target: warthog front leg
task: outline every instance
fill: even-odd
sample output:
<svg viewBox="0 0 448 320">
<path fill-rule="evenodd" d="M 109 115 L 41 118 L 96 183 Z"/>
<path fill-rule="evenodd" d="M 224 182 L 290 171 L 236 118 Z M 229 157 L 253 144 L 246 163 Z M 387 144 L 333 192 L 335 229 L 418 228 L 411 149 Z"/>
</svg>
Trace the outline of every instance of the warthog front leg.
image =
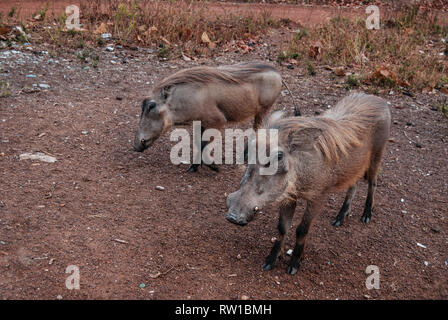
<svg viewBox="0 0 448 320">
<path fill-rule="evenodd" d="M 337 227 L 342 225 L 345 217 L 350 213 L 353 199 L 356 193 L 357 186 L 355 183 L 355 185 L 349 188 L 346 195 L 343 205 L 335 219 L 332 224 L 333 226 Z"/>
<path fill-rule="evenodd" d="M 322 202 L 320 200 L 316 201 L 307 201 L 307 206 L 303 217 L 301 222 L 296 230 L 296 243 L 287 269 L 287 273 L 292 275 L 296 273 L 298 269 L 301 258 L 302 258 L 305 245 L 305 240 L 314 218 L 316 217 L 320 210 Z"/>
<path fill-rule="evenodd" d="M 263 270 L 271 270 L 275 265 L 278 256 L 282 254 L 284 250 L 284 243 L 287 231 L 288 231 L 291 225 L 292 219 L 293 218 L 296 206 L 296 201 L 292 201 L 285 204 L 287 205 L 283 204 L 280 208 L 279 213 L 279 219 L 277 228 L 279 232 L 279 239 L 275 241 L 275 242 L 271 250 L 270 254 L 266 257 L 265 262 L 262 267 Z"/>
</svg>

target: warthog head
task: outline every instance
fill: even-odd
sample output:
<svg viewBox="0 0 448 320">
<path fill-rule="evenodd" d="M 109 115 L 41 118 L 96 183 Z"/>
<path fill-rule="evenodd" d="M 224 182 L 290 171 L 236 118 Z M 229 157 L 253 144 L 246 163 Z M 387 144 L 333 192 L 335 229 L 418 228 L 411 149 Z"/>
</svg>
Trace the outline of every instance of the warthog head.
<svg viewBox="0 0 448 320">
<path fill-rule="evenodd" d="M 166 104 L 159 104 L 153 99 L 147 98 L 143 100 L 142 107 L 141 116 L 138 129 L 135 136 L 134 143 L 134 151 L 142 152 L 152 145 L 155 140 L 166 130 L 168 126 L 167 121 L 167 108 Z"/>
<path fill-rule="evenodd" d="M 240 182 L 240 189 L 227 197 L 226 203 L 228 210 L 226 215 L 226 219 L 231 222 L 240 225 L 244 225 L 253 220 L 257 213 L 260 213 L 265 205 L 281 196 L 284 193 L 288 183 L 288 176 L 290 165 L 287 151 L 283 147 L 278 145 L 278 135 L 275 136 L 276 141 L 271 143 L 271 135 L 268 136 L 253 138 L 248 144 L 249 152 L 255 152 L 257 144 L 259 149 L 263 143 L 269 155 L 261 164 L 260 154 L 257 154 L 256 161 L 250 161 Z M 257 162 L 252 165 L 251 162 Z"/>
<path fill-rule="evenodd" d="M 265 150 L 270 150 L 269 161 L 264 164 L 248 164 L 240 183 L 240 189 L 233 193 L 229 194 L 226 200 L 228 211 L 226 215 L 226 219 L 231 222 L 240 225 L 245 225 L 252 220 L 265 206 L 271 202 L 288 198 L 295 197 L 297 182 L 303 174 L 299 171 L 305 170 L 299 165 L 301 156 L 314 150 L 314 143 L 321 132 L 320 129 L 302 130 L 299 138 L 301 142 L 297 142 L 297 132 L 287 132 L 279 133 L 278 147 L 270 149 L 268 144 Z M 263 174 L 263 170 L 271 166 L 275 166 L 276 170 L 267 174 Z"/>
</svg>

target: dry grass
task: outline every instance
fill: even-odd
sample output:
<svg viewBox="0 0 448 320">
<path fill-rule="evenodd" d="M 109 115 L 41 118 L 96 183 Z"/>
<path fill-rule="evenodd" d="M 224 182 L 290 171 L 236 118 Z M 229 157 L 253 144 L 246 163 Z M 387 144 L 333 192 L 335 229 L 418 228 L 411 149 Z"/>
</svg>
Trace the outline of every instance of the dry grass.
<svg viewBox="0 0 448 320">
<path fill-rule="evenodd" d="M 58 47 L 77 47 L 81 44 L 88 45 L 103 45 L 106 41 L 101 38 L 101 33 L 111 33 L 115 43 L 127 46 L 145 46 L 157 48 L 161 57 L 174 57 L 179 55 L 182 50 L 185 54 L 197 55 L 208 54 L 233 40 L 244 40 L 255 36 L 275 24 L 268 12 L 261 15 L 255 15 L 244 13 L 232 13 L 223 11 L 210 12 L 197 1 L 178 0 L 164 1 L 138 0 L 119 0 L 89 1 L 83 0 L 80 7 L 81 15 L 82 32 L 66 30 L 65 23 L 67 18 L 65 14 L 60 17 L 45 17 L 44 23 L 52 23 L 43 36 L 43 38 Z M 207 43 L 202 39 L 205 31 L 211 43 Z M 102 32 L 94 33 L 102 24 L 105 28 Z"/>
<path fill-rule="evenodd" d="M 369 80 L 377 84 L 387 86 L 410 86 L 420 89 L 427 87 L 438 88 L 448 84 L 448 64 L 447 55 L 439 55 L 447 49 L 447 43 L 443 43 L 442 39 L 448 40 L 448 21 L 442 22 L 437 17 L 436 13 L 427 12 L 420 12 L 417 7 L 409 7 L 402 13 L 393 17 L 383 18 L 380 30 L 367 30 L 364 19 L 355 21 L 339 17 L 333 19 L 329 22 L 308 30 L 304 29 L 294 35 L 293 39 L 283 49 L 279 56 L 279 60 L 287 60 L 295 57 L 307 64 L 310 57 L 310 47 L 313 46 L 320 49 L 320 54 L 313 58 L 319 63 L 334 66 L 343 66 L 361 73 L 364 81 Z M 375 70 L 382 67 L 390 71 L 393 76 L 384 78 L 379 78 L 372 76 Z"/>
</svg>

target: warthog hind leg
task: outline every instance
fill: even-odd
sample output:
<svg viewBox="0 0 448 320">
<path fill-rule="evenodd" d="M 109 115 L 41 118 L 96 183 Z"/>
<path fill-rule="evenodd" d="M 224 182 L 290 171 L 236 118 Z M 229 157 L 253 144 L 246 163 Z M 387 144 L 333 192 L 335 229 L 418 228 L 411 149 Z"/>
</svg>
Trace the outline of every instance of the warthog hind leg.
<svg viewBox="0 0 448 320">
<path fill-rule="evenodd" d="M 365 205 L 364 211 L 361 220 L 364 223 L 370 223 L 372 211 L 374 207 L 374 195 L 376 190 L 377 184 L 377 178 L 382 156 L 382 151 L 377 153 L 370 166 L 367 172 L 368 188 L 368 192 Z"/>
<path fill-rule="evenodd" d="M 356 184 L 355 185 L 349 188 L 346 195 L 343 205 L 335 219 L 332 224 L 333 226 L 337 227 L 342 225 L 345 217 L 350 213 L 351 209 L 352 201 L 355 195 L 357 187 Z"/>
</svg>

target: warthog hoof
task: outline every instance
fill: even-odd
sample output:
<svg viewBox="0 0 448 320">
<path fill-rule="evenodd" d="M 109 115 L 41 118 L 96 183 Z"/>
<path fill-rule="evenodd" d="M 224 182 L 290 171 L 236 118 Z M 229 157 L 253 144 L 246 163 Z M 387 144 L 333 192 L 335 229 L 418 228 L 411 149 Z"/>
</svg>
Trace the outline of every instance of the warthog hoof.
<svg viewBox="0 0 448 320">
<path fill-rule="evenodd" d="M 332 224 L 334 227 L 338 227 L 342 225 L 343 221 L 339 219 L 336 218 L 332 223 Z"/>
<path fill-rule="evenodd" d="M 197 164 L 192 164 L 187 170 L 187 172 L 196 172 L 198 168 L 199 165 Z"/>
<path fill-rule="evenodd" d="M 363 215 L 361 218 L 361 220 L 362 222 L 367 224 L 368 223 L 369 223 L 371 219 L 370 216 L 366 215 Z"/>
<path fill-rule="evenodd" d="M 290 266 L 289 265 L 286 272 L 291 275 L 294 275 L 298 270 L 297 268 Z"/>
<path fill-rule="evenodd" d="M 216 172 L 219 172 L 219 169 L 216 164 L 210 164 L 208 165 L 207 165 L 210 169 Z"/>
<path fill-rule="evenodd" d="M 273 269 L 274 265 L 275 264 L 264 263 L 262 266 L 262 270 L 264 271 L 268 271 Z"/>
</svg>

